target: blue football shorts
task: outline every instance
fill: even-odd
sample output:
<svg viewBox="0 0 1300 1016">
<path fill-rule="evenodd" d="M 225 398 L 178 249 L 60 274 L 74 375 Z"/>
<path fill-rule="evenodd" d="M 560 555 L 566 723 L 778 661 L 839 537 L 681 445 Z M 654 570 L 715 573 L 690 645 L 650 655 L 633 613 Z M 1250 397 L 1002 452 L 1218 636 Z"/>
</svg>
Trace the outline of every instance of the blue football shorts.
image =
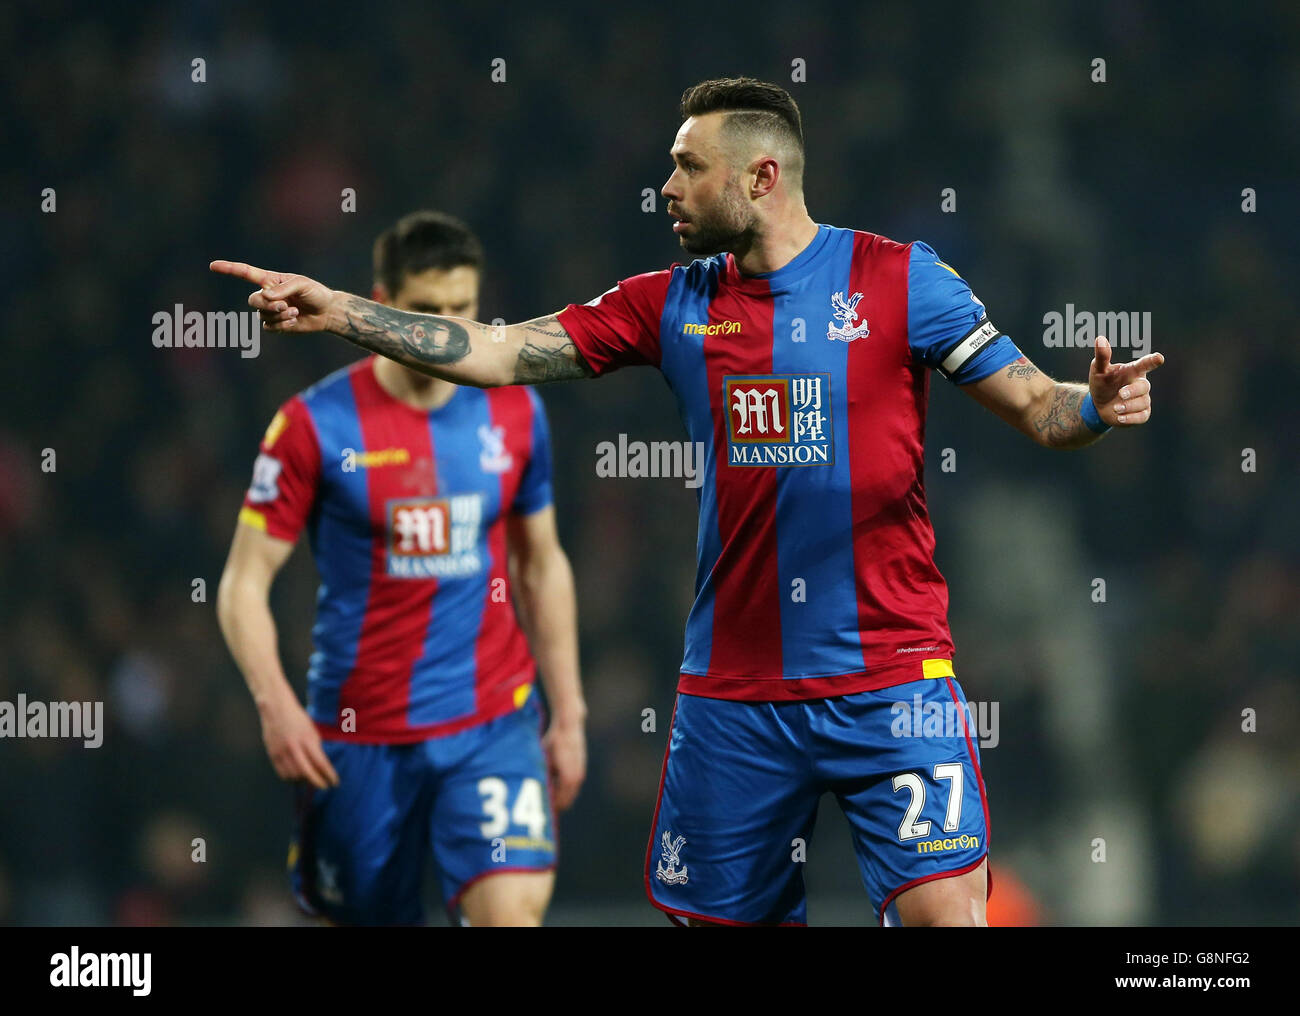
<svg viewBox="0 0 1300 1016">
<path fill-rule="evenodd" d="M 691 917 L 723 924 L 806 924 L 803 870 L 822 794 L 833 793 L 850 824 L 860 871 L 875 917 L 882 925 L 900 924 L 894 902 L 899 894 L 921 883 L 974 870 L 988 854 L 987 800 L 979 764 L 978 735 L 961 688 L 952 677 L 940 677 L 834 698 L 785 702 L 733 701 L 678 694 L 646 859 L 645 886 L 651 902 L 679 924 Z"/>
<path fill-rule="evenodd" d="M 290 880 L 299 905 L 308 913 L 343 925 L 411 925 L 424 923 L 421 889 L 426 860 L 432 858 L 448 910 L 454 922 L 464 890 L 480 879 L 500 872 L 552 870 L 556 861 L 556 831 L 547 768 L 540 738 L 541 712 L 532 695 L 521 709 L 457 733 L 410 744 L 363 744 L 325 740 L 323 748 L 340 778 L 339 786 L 322 790 L 299 785 L 297 830 L 289 851 Z"/>
</svg>

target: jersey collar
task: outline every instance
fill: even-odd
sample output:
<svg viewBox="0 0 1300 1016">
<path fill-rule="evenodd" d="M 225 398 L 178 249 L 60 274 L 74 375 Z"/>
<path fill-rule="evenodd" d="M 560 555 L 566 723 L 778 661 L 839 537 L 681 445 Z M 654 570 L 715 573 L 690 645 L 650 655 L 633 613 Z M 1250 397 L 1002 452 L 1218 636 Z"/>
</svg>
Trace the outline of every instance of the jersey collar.
<svg viewBox="0 0 1300 1016">
<path fill-rule="evenodd" d="M 749 275 L 741 274 L 736 264 L 734 256 L 729 252 L 725 255 L 725 280 L 727 285 L 742 292 L 758 294 L 777 293 L 787 290 L 795 282 L 817 268 L 829 249 L 831 226 L 818 223 L 818 232 L 807 246 L 783 267 L 774 271 Z"/>
</svg>

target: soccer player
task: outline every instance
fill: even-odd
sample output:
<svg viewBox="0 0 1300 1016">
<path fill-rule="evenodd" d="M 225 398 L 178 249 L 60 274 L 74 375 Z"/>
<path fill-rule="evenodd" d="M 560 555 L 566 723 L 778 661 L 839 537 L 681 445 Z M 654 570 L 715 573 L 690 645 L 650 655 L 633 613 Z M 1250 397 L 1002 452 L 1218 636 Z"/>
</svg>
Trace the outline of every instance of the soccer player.
<svg viewBox="0 0 1300 1016">
<path fill-rule="evenodd" d="M 540 925 L 552 891 L 556 850 L 555 812 L 571 804 L 585 776 L 585 710 L 578 673 L 575 597 L 571 569 L 558 539 L 551 490 L 548 426 L 542 403 L 532 388 L 465 388 L 373 355 L 327 377 L 282 405 L 265 433 L 220 586 L 217 609 L 223 633 L 257 703 L 267 752 L 281 778 L 300 781 L 299 829 L 289 855 L 294 893 L 305 910 L 340 925 L 422 923 L 421 877 L 431 851 L 448 909 L 470 925 Z M 464 224 L 438 212 L 414 212 L 383 233 L 374 245 L 374 299 L 398 313 L 477 316 L 482 248 Z M 281 670 L 267 593 L 305 528 L 321 579 L 305 711 Z M 534 682 L 539 669 L 552 712 L 544 742 Z"/>
<path fill-rule="evenodd" d="M 697 260 L 624 280 L 589 302 L 495 332 L 468 320 L 403 313 L 296 276 L 223 261 L 211 266 L 260 286 L 248 299 L 273 332 L 329 331 L 435 377 L 486 386 L 598 376 L 625 365 L 653 365 L 673 388 L 690 437 L 709 451 L 699 499 L 698 570 L 676 705 L 646 860 L 646 890 L 653 904 L 680 922 L 804 924 L 806 916 L 799 841 L 808 844 L 821 794 L 834 792 L 851 825 L 861 873 L 877 920 L 889 925 L 985 924 L 989 833 L 985 789 L 954 668 L 945 583 L 936 567 L 923 487 L 923 429 L 930 371 L 936 371 L 1030 438 L 1049 448 L 1076 448 L 1093 443 L 1110 427 L 1133 428 L 1151 417 L 1149 372 L 1164 362 L 1159 352 L 1119 365 L 1099 337 L 1086 384 L 1058 383 L 1036 369 L 992 322 L 963 279 L 926 245 L 818 223 L 809 216 L 803 196 L 804 142 L 799 108 L 778 86 L 744 78 L 705 81 L 685 92 L 664 195 L 681 246 Z M 892 703 L 944 708 L 963 722 L 937 736 L 894 737 Z"/>
</svg>

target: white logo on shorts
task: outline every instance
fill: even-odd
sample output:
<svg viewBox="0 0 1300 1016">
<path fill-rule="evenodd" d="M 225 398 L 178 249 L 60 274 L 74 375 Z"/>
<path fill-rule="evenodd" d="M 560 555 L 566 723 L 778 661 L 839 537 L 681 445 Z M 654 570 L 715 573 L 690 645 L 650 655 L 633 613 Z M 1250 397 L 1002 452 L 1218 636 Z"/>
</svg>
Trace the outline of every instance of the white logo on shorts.
<svg viewBox="0 0 1300 1016">
<path fill-rule="evenodd" d="M 688 869 L 684 864 L 679 871 L 676 867 L 680 862 L 680 852 L 686 841 L 681 835 L 673 839 L 670 831 L 665 831 L 662 836 L 662 856 L 657 866 L 656 875 L 660 880 L 669 885 L 685 884 L 688 880 Z"/>
<path fill-rule="evenodd" d="M 317 859 L 317 892 L 322 899 L 333 904 L 343 904 L 343 892 L 338 884 L 339 866 L 335 864 L 331 864 L 322 859 Z"/>
</svg>

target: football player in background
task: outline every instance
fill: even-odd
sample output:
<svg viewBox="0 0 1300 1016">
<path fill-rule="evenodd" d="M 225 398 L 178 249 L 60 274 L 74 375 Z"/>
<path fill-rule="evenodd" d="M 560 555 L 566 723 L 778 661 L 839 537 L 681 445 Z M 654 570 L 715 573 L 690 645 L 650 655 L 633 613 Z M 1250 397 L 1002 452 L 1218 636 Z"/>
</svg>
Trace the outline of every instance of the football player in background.
<svg viewBox="0 0 1300 1016">
<path fill-rule="evenodd" d="M 289 854 L 293 889 L 302 908 L 338 924 L 421 924 L 421 877 L 431 852 L 448 909 L 470 925 L 540 925 L 552 892 L 556 854 L 555 812 L 571 804 L 585 776 L 585 707 L 580 686 L 573 573 L 558 539 L 551 489 L 549 433 L 542 402 L 531 387 L 465 388 L 374 355 L 332 374 L 283 404 L 265 433 L 220 585 L 217 610 L 222 632 L 257 704 L 266 748 L 279 777 L 300 782 L 299 830 Z M 407 216 L 377 238 L 372 299 L 402 311 L 476 318 L 483 254 L 475 235 L 451 216 L 425 211 Z M 304 529 L 321 578 L 304 710 L 282 670 L 268 591 Z M 534 685 L 539 671 L 551 711 L 546 735 Z"/>
</svg>

